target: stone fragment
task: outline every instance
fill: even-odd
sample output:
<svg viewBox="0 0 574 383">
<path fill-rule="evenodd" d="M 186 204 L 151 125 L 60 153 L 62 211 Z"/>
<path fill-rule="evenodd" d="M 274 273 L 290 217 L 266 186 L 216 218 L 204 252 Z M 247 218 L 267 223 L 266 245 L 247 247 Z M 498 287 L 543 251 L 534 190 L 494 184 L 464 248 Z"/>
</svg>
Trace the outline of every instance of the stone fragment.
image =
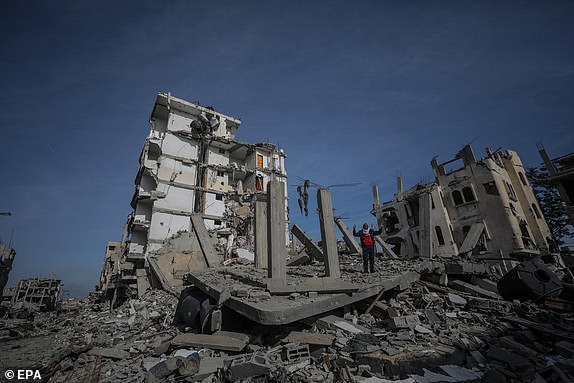
<svg viewBox="0 0 574 383">
<path fill-rule="evenodd" d="M 463 306 L 467 304 L 467 300 L 460 296 L 456 294 L 450 293 L 448 293 L 448 298 L 451 303 L 457 305 L 461 305 Z"/>
</svg>

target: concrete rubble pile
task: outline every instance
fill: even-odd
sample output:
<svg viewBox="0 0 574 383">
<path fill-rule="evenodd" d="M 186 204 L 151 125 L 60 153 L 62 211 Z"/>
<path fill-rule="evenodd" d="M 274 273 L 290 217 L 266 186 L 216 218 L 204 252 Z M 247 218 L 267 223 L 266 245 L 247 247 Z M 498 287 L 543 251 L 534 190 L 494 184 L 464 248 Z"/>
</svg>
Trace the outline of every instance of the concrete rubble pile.
<svg viewBox="0 0 574 383">
<path fill-rule="evenodd" d="M 543 301 L 538 303 L 502 300 L 497 294 L 495 279 L 481 264 L 453 264 L 438 262 L 385 260 L 379 263 L 380 271 L 372 274 L 360 274 L 360 260 L 355 255 L 341 256 L 342 280 L 376 286 L 393 274 L 413 272 L 419 277 L 348 305 L 280 325 L 260 324 L 230 308 L 231 300 L 244 300 L 253 305 L 264 305 L 280 298 L 285 311 L 289 305 L 308 304 L 320 306 L 323 294 L 308 292 L 277 296 L 269 294 L 250 281 L 244 286 L 248 266 L 243 258 L 227 266 L 207 271 L 221 274 L 229 287 L 230 295 L 214 305 L 220 312 L 202 332 L 188 323 L 182 325 L 177 313 L 178 299 L 162 290 L 151 290 L 138 299 L 130 299 L 115 310 L 95 301 L 69 302 L 58 311 L 35 316 L 33 320 L 5 319 L 2 327 L 0 353 L 3 365 L 39 368 L 44 379 L 51 382 L 240 382 L 391 382 L 569 382 L 574 376 L 574 316 L 571 303 L 564 301 L 559 305 Z M 317 263 L 290 268 L 290 274 L 300 281 L 321 272 Z M 203 294 L 204 302 L 214 300 Z"/>
</svg>

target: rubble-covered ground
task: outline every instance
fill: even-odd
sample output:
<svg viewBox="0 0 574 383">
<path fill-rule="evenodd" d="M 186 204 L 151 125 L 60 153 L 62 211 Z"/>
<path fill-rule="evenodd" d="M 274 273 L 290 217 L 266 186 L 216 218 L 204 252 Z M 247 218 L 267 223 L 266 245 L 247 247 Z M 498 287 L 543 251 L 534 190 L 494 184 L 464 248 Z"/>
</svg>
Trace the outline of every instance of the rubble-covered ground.
<svg viewBox="0 0 574 383">
<path fill-rule="evenodd" d="M 341 309 L 282 326 L 262 326 L 224 308 L 222 312 L 222 330 L 213 334 L 193 334 L 193 330 L 172 326 L 178 298 L 154 289 L 138 299 L 130 299 L 114 310 L 105 304 L 89 300 L 66 303 L 58 312 L 40 313 L 29 319 L 4 318 L 0 320 L 0 364 L 3 369 L 40 369 L 42 381 L 53 382 L 276 382 L 356 382 L 373 383 L 394 381 L 407 382 L 571 382 L 574 377 L 574 316 L 569 305 L 524 303 L 505 301 L 497 297 L 478 297 L 456 289 L 464 284 L 456 283 L 443 286 L 421 279 L 406 289 L 383 292 L 377 300 L 373 297 Z M 396 268 L 397 261 L 379 265 L 382 270 Z M 377 274 L 370 274 L 369 279 L 377 278 Z M 358 273 L 355 278 L 368 278 Z M 287 299 L 299 299 L 297 294 Z"/>
</svg>

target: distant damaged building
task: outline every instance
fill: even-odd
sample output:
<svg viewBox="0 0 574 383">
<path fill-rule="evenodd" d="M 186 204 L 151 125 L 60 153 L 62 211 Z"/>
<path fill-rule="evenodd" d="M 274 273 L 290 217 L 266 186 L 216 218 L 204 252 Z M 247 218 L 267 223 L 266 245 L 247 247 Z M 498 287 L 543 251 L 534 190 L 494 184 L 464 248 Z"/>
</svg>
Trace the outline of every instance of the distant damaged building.
<svg viewBox="0 0 574 383">
<path fill-rule="evenodd" d="M 0 297 L 2 297 L 4 289 L 7 283 L 9 278 L 9 274 L 12 269 L 12 265 L 16 254 L 16 251 L 9 246 L 0 241 Z"/>
<path fill-rule="evenodd" d="M 571 153 L 552 159 L 548 155 L 544 147 L 540 143 L 539 148 L 539 153 L 544 162 L 544 166 L 548 171 L 550 180 L 557 188 L 564 207 L 569 218 L 570 224 L 574 226 L 574 153 Z"/>
<path fill-rule="evenodd" d="M 548 253 L 551 240 L 551 234 L 528 180 L 519 156 L 514 151 L 495 152 L 487 148 L 487 156 L 479 160 L 475 158 L 471 146 L 467 145 L 450 161 L 441 164 L 434 158 L 431 163 L 435 176 L 434 182 L 418 185 L 406 191 L 402 191 L 402 179 L 398 178 L 398 189 L 393 200 L 380 204 L 376 201 L 372 212 L 384 226 L 383 239 L 393 247 L 394 252 L 403 256 L 447 257 L 472 255 L 481 259 L 498 261 L 510 258 L 520 259 Z M 446 167 L 458 164 L 463 165 L 448 171 Z"/>
<path fill-rule="evenodd" d="M 167 288 L 177 286 L 185 272 L 208 267 L 210 262 L 221 262 L 239 249 L 243 256 L 252 256 L 254 243 L 252 219 L 255 200 L 266 200 L 267 183 L 271 180 L 283 181 L 286 186 L 285 153 L 269 143 L 252 144 L 238 141 L 235 137 L 241 122 L 237 119 L 220 113 L 210 108 L 176 98 L 167 93 L 161 93 L 157 96 L 150 118 L 151 129 L 140 156 L 140 165 L 135 181 L 136 187 L 131 203 L 134 211 L 128 218 L 122 241 L 118 244 L 122 254 L 118 260 L 109 247 L 104 264 L 100 289 L 113 290 L 119 285 L 126 286 L 141 293 L 152 284 Z"/>
</svg>

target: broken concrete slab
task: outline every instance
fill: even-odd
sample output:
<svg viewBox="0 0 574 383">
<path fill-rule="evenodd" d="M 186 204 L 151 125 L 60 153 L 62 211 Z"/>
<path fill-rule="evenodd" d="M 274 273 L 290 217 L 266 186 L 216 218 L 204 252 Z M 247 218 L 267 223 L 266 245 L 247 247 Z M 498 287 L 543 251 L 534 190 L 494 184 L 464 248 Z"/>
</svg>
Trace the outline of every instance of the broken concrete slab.
<svg viewBox="0 0 574 383">
<path fill-rule="evenodd" d="M 362 326 L 355 324 L 337 316 L 333 315 L 330 315 L 320 318 L 315 322 L 317 326 L 327 329 L 332 329 L 337 328 L 349 333 L 353 334 L 366 333 L 370 333 L 370 330 Z"/>
<path fill-rule="evenodd" d="M 219 301 L 220 297 L 225 293 L 228 298 L 222 303 L 226 306 L 256 322 L 263 324 L 276 325 L 289 323 L 314 316 L 375 296 L 382 290 L 392 290 L 398 287 L 405 288 L 419 279 L 419 274 L 414 271 L 399 273 L 384 270 L 371 280 L 376 282 L 360 284 L 358 289 L 350 294 L 338 293 L 326 293 L 311 297 L 302 296 L 298 299 L 292 300 L 282 295 L 273 295 L 271 299 L 258 302 L 251 302 L 247 297 L 229 296 L 230 282 L 229 277 L 245 286 L 259 286 L 264 289 L 267 281 L 264 271 L 236 264 L 233 269 L 225 268 L 198 270 L 187 274 L 187 282 L 191 283 L 214 299 Z M 293 286 L 301 282 L 301 275 L 294 276 L 287 273 L 287 286 Z M 347 280 L 348 276 L 340 280 Z"/>
<path fill-rule="evenodd" d="M 362 254 L 362 248 L 357 242 L 349 229 L 341 217 L 335 217 L 335 223 L 341 232 L 344 240 L 351 253 Z"/>
<path fill-rule="evenodd" d="M 313 345 L 332 346 L 334 338 L 334 336 L 330 334 L 324 334 L 312 332 L 305 332 L 293 331 L 283 340 L 291 343 L 308 344 Z"/>
<path fill-rule="evenodd" d="M 375 240 L 381 247 L 383 249 L 383 253 L 388 257 L 392 259 L 398 259 L 398 257 L 396 254 L 388 244 L 379 236 L 375 236 Z"/>
<path fill-rule="evenodd" d="M 324 257 L 323 253 L 319 246 L 307 236 L 305 232 L 296 224 L 294 224 L 291 230 L 293 234 L 305 247 L 308 254 L 315 259 L 319 261 L 323 261 Z"/>
<path fill-rule="evenodd" d="M 482 289 L 490 291 L 497 294 L 498 296 L 498 290 L 496 282 L 492 281 L 488 279 L 476 277 L 477 276 L 472 276 L 470 280 L 471 283 L 482 288 Z"/>
<path fill-rule="evenodd" d="M 204 222 L 203 218 L 198 214 L 194 214 L 190 216 L 190 217 L 193 228 L 196 234 L 208 266 L 209 267 L 213 267 L 218 266 L 220 262 L 219 257 L 216 252 Z"/>
<path fill-rule="evenodd" d="M 496 293 L 484 289 L 478 286 L 473 285 L 459 280 L 449 281 L 449 286 L 454 289 L 468 293 L 474 296 L 476 296 L 493 299 L 500 299 L 500 296 Z"/>
<path fill-rule="evenodd" d="M 303 252 L 303 253 L 296 255 L 292 257 L 288 260 L 286 265 L 289 267 L 295 266 L 299 266 L 305 264 L 309 262 L 311 258 L 310 259 L 309 255 Z"/>
<path fill-rule="evenodd" d="M 248 342 L 224 335 L 215 335 L 199 334 L 185 333 L 178 335 L 172 339 L 171 344 L 175 347 L 179 347 L 183 348 L 190 347 L 204 347 L 217 350 L 230 351 L 238 352 L 244 349 Z"/>
</svg>

